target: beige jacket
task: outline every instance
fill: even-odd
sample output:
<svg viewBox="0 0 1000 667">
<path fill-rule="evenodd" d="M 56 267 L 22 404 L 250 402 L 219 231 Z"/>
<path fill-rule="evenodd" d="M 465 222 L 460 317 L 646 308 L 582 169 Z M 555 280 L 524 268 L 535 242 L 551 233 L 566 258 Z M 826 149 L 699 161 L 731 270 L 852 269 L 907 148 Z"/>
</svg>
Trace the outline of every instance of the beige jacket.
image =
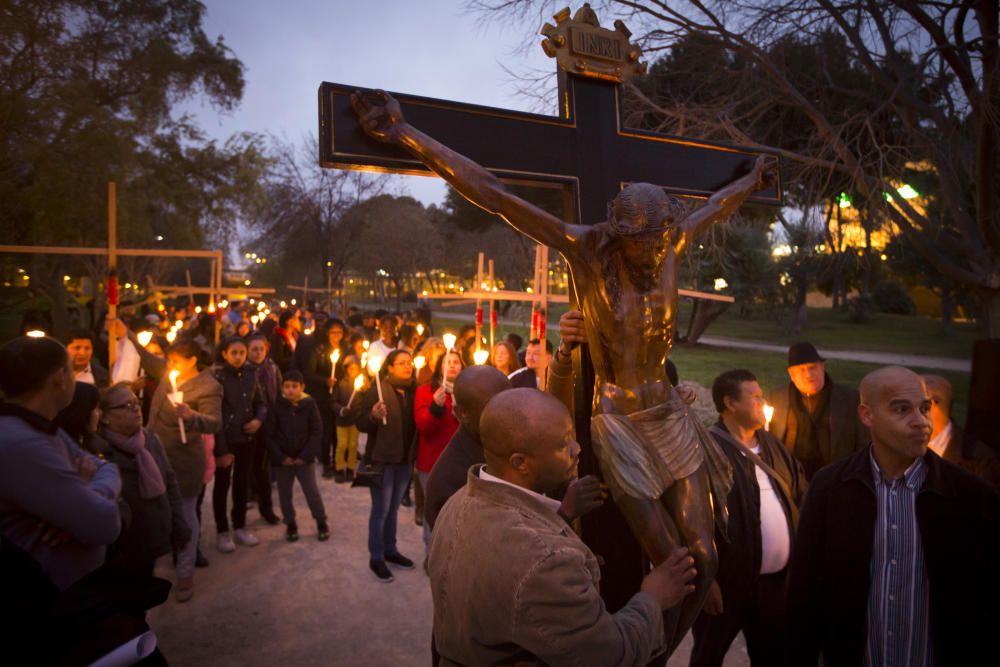
<svg viewBox="0 0 1000 667">
<path fill-rule="evenodd" d="M 607 612 L 599 593 L 600 570 L 595 557 L 569 526 L 544 503 L 518 488 L 479 479 L 480 464 L 469 470 L 468 483 L 445 504 L 433 531 L 429 563 L 434 609 L 435 645 L 442 657 L 441 665 L 556 665 L 643 666 L 662 650 L 662 613 L 657 603 L 648 593 L 636 593 L 624 608 L 613 615 Z"/>
</svg>

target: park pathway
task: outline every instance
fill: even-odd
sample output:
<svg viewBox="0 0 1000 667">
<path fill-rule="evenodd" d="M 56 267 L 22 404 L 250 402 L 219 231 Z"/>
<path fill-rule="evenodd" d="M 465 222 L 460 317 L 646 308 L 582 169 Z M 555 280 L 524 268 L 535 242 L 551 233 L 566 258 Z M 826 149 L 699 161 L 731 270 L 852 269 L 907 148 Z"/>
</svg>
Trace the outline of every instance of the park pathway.
<svg viewBox="0 0 1000 667">
<path fill-rule="evenodd" d="M 825 349 L 818 349 L 823 358 L 880 365 L 899 365 L 912 368 L 942 370 L 967 373 L 971 371 L 971 361 L 957 358 L 846 349 Z M 698 340 L 698 344 L 727 349 L 744 349 L 786 355 L 788 350 L 788 346 L 747 339 L 704 335 Z M 475 314 L 436 310 L 435 315 L 453 320 L 475 322 Z M 517 319 L 508 319 L 500 318 L 498 325 L 524 326 L 524 321 Z M 554 322 L 549 321 L 548 328 L 549 338 L 558 337 L 558 321 Z"/>
<path fill-rule="evenodd" d="M 301 538 L 296 544 L 284 541 L 284 527 L 264 525 L 254 508 L 248 512 L 248 525 L 262 541 L 256 548 L 238 547 L 236 552 L 225 556 L 214 549 L 215 526 L 211 516 L 211 488 L 207 494 L 204 510 L 203 546 L 211 566 L 196 571 L 194 598 L 180 605 L 172 597 L 148 618 L 172 667 L 425 667 L 430 664 L 429 649 L 432 621 L 432 605 L 429 582 L 422 569 L 394 572 L 395 582 L 388 584 L 377 583 L 367 570 L 367 523 L 370 501 L 368 492 L 320 479 L 320 487 L 330 519 L 332 538 L 323 544 L 315 540 L 315 528 L 298 488 L 295 499 Z M 419 563 L 423 556 L 421 529 L 414 523 L 412 509 L 401 508 L 399 518 L 399 550 Z M 742 636 L 738 638 L 726 659 L 726 667 L 743 667 L 749 665 Z M 691 639 L 687 637 L 669 663 L 670 667 L 687 666 Z M 168 558 L 157 570 L 157 575 L 174 581 Z"/>
</svg>

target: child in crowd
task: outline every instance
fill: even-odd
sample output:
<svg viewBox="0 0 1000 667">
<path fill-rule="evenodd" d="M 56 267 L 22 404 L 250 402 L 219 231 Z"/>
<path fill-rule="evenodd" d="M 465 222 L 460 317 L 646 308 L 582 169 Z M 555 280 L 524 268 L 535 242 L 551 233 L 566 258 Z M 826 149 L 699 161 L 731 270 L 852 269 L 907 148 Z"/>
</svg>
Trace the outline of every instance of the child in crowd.
<svg viewBox="0 0 1000 667">
<path fill-rule="evenodd" d="M 267 418 L 265 437 L 277 478 L 279 499 L 283 520 L 287 528 L 287 539 L 295 542 L 298 538 L 298 531 L 292 498 L 293 482 L 298 480 L 318 529 L 318 539 L 325 542 L 330 536 L 324 505 L 317 485 L 315 462 L 319 456 L 322 433 L 322 423 L 318 407 L 313 399 L 304 392 L 304 378 L 298 370 L 291 370 L 286 373 L 282 383 L 282 394 L 276 401 Z"/>
<path fill-rule="evenodd" d="M 367 388 L 367 383 L 363 381 L 362 386 L 351 401 L 357 377 L 363 377 L 358 357 L 351 355 L 344 359 L 345 374 L 333 391 L 331 399 L 331 408 L 336 420 L 337 443 L 334 457 L 335 479 L 337 483 L 352 482 L 357 462 L 358 439 L 359 433 L 356 423 L 363 390 Z M 351 407 L 347 408 L 349 402 Z"/>
<path fill-rule="evenodd" d="M 217 548 L 221 553 L 231 553 L 235 548 L 227 515 L 227 504 L 229 492 L 232 485 L 232 527 L 235 531 L 235 542 L 247 546 L 257 546 L 260 540 L 245 527 L 247 502 L 255 447 L 259 446 L 256 436 L 266 416 L 266 403 L 257 380 L 257 369 L 247 362 L 247 344 L 242 338 L 232 337 L 222 342 L 220 350 L 224 362 L 215 368 L 215 377 L 223 388 L 222 425 L 215 437 L 216 474 L 212 500 L 218 533 Z"/>
</svg>

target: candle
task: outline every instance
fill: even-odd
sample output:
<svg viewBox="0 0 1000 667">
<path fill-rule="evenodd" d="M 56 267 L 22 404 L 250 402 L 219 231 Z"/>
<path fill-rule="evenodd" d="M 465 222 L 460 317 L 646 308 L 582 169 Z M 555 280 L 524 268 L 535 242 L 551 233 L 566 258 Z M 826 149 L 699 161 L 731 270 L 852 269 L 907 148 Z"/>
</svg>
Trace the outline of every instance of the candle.
<svg viewBox="0 0 1000 667">
<path fill-rule="evenodd" d="M 27 331 L 25 335 L 29 337 L 36 338 L 44 338 L 47 334 L 42 330 L 35 329 L 37 330 L 33 330 Z"/>
<path fill-rule="evenodd" d="M 447 352 L 453 349 L 457 338 L 455 334 L 449 333 L 445 333 L 442 337 Z"/>
<path fill-rule="evenodd" d="M 424 356 L 418 356 L 413 359 L 414 366 L 418 372 L 426 365 L 426 360 Z"/>
<path fill-rule="evenodd" d="M 165 336 L 168 343 L 173 343 L 176 338 L 176 332 L 173 330 L 169 330 Z"/>
<path fill-rule="evenodd" d="M 424 334 L 425 328 L 423 324 L 419 322 L 416 326 L 416 328 L 418 335 L 422 336 Z"/>
<path fill-rule="evenodd" d="M 148 345 L 152 338 L 153 334 L 151 331 L 143 331 L 137 334 L 137 339 L 141 346 L 145 348 Z"/>
<path fill-rule="evenodd" d="M 364 376 L 361 374 L 359 374 L 354 381 L 352 394 L 350 395 L 348 405 L 347 403 L 346 409 L 350 409 L 353 399 L 358 391 L 360 391 L 364 384 Z"/>
<path fill-rule="evenodd" d="M 489 355 L 489 351 L 485 349 L 479 349 L 473 353 L 474 361 L 476 365 L 481 365 L 485 364 L 488 359 Z"/>
<path fill-rule="evenodd" d="M 770 405 L 765 404 L 763 409 L 766 422 L 765 429 L 769 431 L 769 426 L 773 417 L 774 407 Z"/>
<path fill-rule="evenodd" d="M 368 360 L 368 364 L 369 370 L 373 377 L 376 384 L 378 397 L 380 402 L 384 402 L 380 379 L 378 376 L 383 360 L 381 357 L 374 356 Z M 382 417 L 382 422 L 385 426 L 387 423 L 386 417 Z"/>
<path fill-rule="evenodd" d="M 366 350 L 368 350 L 370 346 L 370 342 L 368 340 L 364 340 L 363 343 L 363 348 Z"/>
<path fill-rule="evenodd" d="M 331 379 L 336 379 L 336 366 L 339 360 L 340 356 L 340 349 L 336 349 L 330 354 L 331 368 Z"/>
<path fill-rule="evenodd" d="M 175 369 L 169 372 L 169 380 L 171 384 L 173 392 L 170 399 L 175 405 L 179 402 L 178 397 L 177 378 L 179 375 L 179 371 Z M 181 442 L 185 444 L 187 443 L 186 434 L 184 423 L 182 418 L 178 415 L 178 422 L 181 440 Z"/>
</svg>

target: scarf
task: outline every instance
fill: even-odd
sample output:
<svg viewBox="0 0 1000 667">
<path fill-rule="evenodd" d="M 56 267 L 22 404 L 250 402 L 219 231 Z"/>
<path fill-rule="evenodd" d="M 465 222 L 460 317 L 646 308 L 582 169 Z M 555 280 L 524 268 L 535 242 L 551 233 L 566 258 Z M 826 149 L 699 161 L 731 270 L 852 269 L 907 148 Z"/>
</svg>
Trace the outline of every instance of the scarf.
<svg viewBox="0 0 1000 667">
<path fill-rule="evenodd" d="M 281 327 L 275 327 L 274 332 L 280 336 L 284 339 L 293 352 L 295 350 L 297 341 L 291 330 L 286 329 Z"/>
<path fill-rule="evenodd" d="M 160 469 L 152 455 L 146 447 L 146 433 L 141 427 L 133 436 L 127 437 L 107 429 L 102 432 L 102 436 L 116 449 L 136 458 L 139 475 L 139 485 L 140 497 L 145 500 L 157 498 L 165 493 L 166 489 Z"/>
</svg>

